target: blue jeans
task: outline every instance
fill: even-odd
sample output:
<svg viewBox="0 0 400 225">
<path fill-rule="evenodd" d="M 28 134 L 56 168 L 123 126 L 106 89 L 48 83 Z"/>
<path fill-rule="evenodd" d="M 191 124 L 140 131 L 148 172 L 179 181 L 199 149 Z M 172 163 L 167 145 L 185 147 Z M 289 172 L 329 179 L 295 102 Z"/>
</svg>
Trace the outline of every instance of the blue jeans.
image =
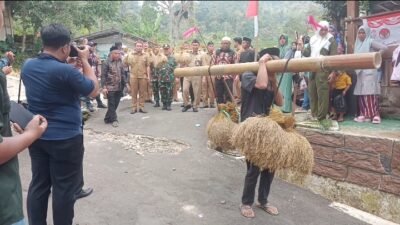
<svg viewBox="0 0 400 225">
<path fill-rule="evenodd" d="M 304 91 L 304 96 L 302 106 L 302 108 L 306 110 L 310 109 L 310 104 L 308 91 L 307 87 Z"/>
<path fill-rule="evenodd" d="M 12 224 L 10 225 L 25 225 L 26 224 L 24 219 L 22 219 L 22 220 Z"/>
</svg>

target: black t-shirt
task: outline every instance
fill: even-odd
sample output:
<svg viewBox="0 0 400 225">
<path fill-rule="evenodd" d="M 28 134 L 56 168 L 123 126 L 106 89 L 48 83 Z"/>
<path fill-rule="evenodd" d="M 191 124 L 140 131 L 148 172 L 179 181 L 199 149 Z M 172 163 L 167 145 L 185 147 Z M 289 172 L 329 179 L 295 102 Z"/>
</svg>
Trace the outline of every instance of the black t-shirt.
<svg viewBox="0 0 400 225">
<path fill-rule="evenodd" d="M 241 77 L 241 99 L 242 103 L 241 108 L 241 121 L 243 121 L 250 117 L 258 115 L 268 115 L 272 104 L 274 99 L 274 92 L 268 89 L 262 90 L 255 88 L 256 80 L 256 74 L 249 72 L 244 72 Z M 270 82 L 269 84 L 268 84 L 270 89 Z"/>
<path fill-rule="evenodd" d="M 239 63 L 242 63 L 253 62 L 255 57 L 255 53 L 254 50 L 248 49 L 244 51 L 240 54 Z"/>
</svg>

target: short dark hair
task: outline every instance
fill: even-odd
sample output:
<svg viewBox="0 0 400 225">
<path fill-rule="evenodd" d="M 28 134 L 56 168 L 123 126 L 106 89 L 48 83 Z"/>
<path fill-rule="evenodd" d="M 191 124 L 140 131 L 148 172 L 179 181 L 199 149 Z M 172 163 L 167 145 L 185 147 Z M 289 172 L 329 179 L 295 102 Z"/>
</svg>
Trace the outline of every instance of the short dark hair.
<svg viewBox="0 0 400 225">
<path fill-rule="evenodd" d="M 122 47 L 122 42 L 115 42 L 114 46 L 118 47 L 118 46 Z"/>
<path fill-rule="evenodd" d="M 58 24 L 54 23 L 56 24 L 51 24 L 42 28 L 40 32 L 41 37 L 43 46 L 45 47 L 49 47 L 57 49 L 71 42 L 71 34 L 70 30 L 63 25 L 62 24 Z"/>
<path fill-rule="evenodd" d="M 211 41 L 210 40 L 207 44 L 207 46 L 213 45 L 215 44 Z"/>
<path fill-rule="evenodd" d="M 192 40 L 192 44 L 195 43 L 200 44 L 200 43 L 197 39 L 193 39 L 195 40 Z"/>
<path fill-rule="evenodd" d="M 242 44 L 242 38 L 240 37 L 235 37 L 233 40 L 238 43 L 241 44 Z"/>
<path fill-rule="evenodd" d="M 111 52 L 115 50 L 118 50 L 118 47 L 114 45 L 114 47 L 113 45 L 110 49 L 110 53 Z"/>
</svg>

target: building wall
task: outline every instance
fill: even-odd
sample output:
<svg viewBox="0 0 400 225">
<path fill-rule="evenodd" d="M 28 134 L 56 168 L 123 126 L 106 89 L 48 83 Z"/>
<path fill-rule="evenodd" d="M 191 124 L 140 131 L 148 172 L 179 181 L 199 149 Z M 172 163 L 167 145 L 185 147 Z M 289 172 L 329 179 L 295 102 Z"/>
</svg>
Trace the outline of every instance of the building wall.
<svg viewBox="0 0 400 225">
<path fill-rule="evenodd" d="M 350 135 L 337 132 L 324 132 L 316 130 L 301 128 L 296 129 L 307 138 L 312 145 L 314 151 L 315 163 L 313 173 L 322 176 L 330 178 L 335 180 L 349 182 L 362 186 L 400 196 L 400 139 L 391 139 L 375 137 Z"/>
</svg>

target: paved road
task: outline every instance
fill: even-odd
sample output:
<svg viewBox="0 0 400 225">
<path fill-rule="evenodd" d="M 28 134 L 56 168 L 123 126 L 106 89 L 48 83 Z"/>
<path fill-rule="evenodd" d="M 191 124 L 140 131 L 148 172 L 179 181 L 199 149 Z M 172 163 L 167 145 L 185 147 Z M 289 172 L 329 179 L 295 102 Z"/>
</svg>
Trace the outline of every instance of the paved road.
<svg viewBox="0 0 400 225">
<path fill-rule="evenodd" d="M 146 104 L 149 114 L 129 114 L 130 101 L 122 101 L 119 112 L 120 128 L 114 128 L 103 123 L 105 110 L 96 111 L 86 125 L 85 136 L 86 151 L 84 161 L 85 183 L 96 190 L 90 197 L 78 201 L 76 205 L 75 224 L 84 225 L 235 225 L 247 224 L 290 225 L 360 225 L 364 223 L 329 207 L 329 201 L 308 191 L 278 179 L 274 180 L 269 200 L 280 209 L 280 216 L 271 216 L 257 209 L 255 219 L 247 219 L 241 216 L 238 209 L 246 170 L 244 162 L 220 154 L 207 148 L 207 140 L 205 129 L 208 120 L 216 111 L 212 109 L 203 109 L 196 113 L 191 112 L 181 113 L 179 104 L 174 104 L 171 112 L 162 111 Z M 24 152 L 20 157 L 23 186 L 25 197 L 30 178 L 30 165 L 28 153 Z"/>
</svg>

